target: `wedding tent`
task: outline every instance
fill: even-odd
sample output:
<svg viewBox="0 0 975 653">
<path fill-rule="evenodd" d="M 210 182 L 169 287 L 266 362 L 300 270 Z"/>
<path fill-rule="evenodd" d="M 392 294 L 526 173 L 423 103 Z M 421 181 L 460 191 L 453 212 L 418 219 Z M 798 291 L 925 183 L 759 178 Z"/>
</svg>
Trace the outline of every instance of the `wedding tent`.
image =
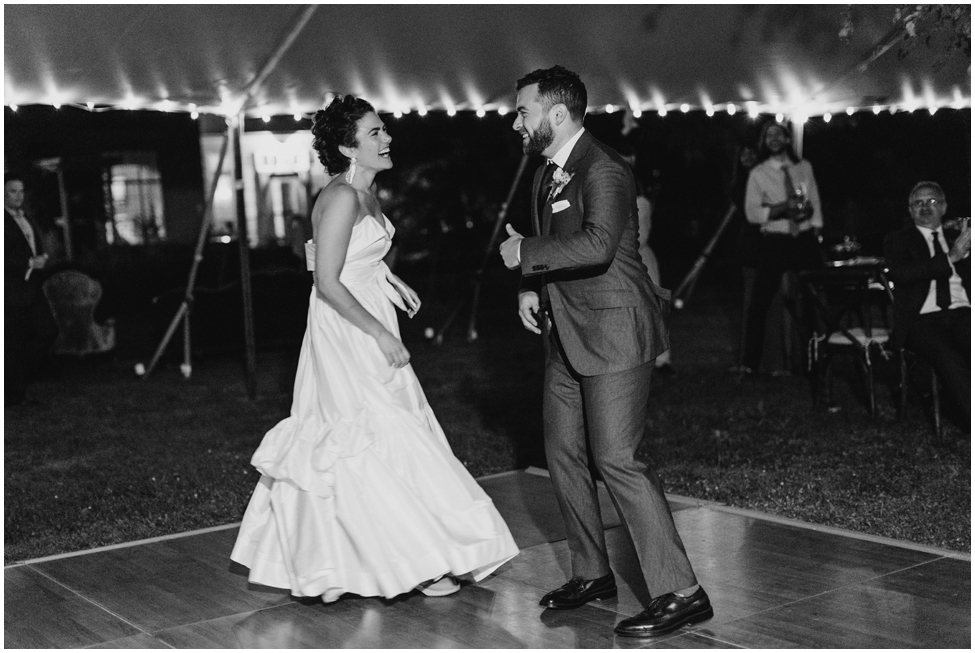
<svg viewBox="0 0 975 653">
<path fill-rule="evenodd" d="M 338 93 L 352 93 L 369 99 L 380 111 L 392 114 L 465 111 L 506 113 L 513 110 L 516 80 L 533 69 L 560 64 L 580 73 L 588 88 L 591 112 L 631 109 L 633 113 L 691 111 L 783 114 L 801 127 L 804 118 L 857 110 L 888 111 L 971 107 L 970 59 L 951 46 L 951 31 L 925 31 L 924 23 L 896 15 L 893 5 L 581 5 L 556 3 L 540 5 L 299 5 L 137 4 L 82 5 L 12 4 L 4 5 L 4 104 L 12 111 L 29 104 L 82 107 L 95 112 L 144 109 L 266 118 L 283 115 L 307 118 Z M 235 168 L 249 396 L 254 396 L 255 358 L 238 129 L 231 128 Z M 149 366 L 150 372 L 182 318 L 189 322 L 195 263 L 184 301 Z M 190 343 L 186 335 L 183 374 L 190 375 Z M 197 262 L 206 235 L 205 220 L 197 246 Z M 904 39 L 921 28 L 922 38 Z"/>
<path fill-rule="evenodd" d="M 354 93 L 370 99 L 382 112 L 511 110 L 515 80 L 530 70 L 559 63 L 579 72 L 587 83 L 594 112 L 626 107 L 640 111 L 735 110 L 810 116 L 852 109 L 970 107 L 970 70 L 966 57 L 956 55 L 940 62 L 946 40 L 937 33 L 929 48 L 918 42 L 904 55 L 904 36 L 915 27 L 896 20 L 893 5 L 407 5 L 65 5 L 15 4 L 5 6 L 4 31 L 5 105 L 45 104 L 87 106 L 93 110 L 126 109 L 176 110 L 235 114 L 245 103 L 248 116 L 311 114 L 335 93 Z"/>
</svg>

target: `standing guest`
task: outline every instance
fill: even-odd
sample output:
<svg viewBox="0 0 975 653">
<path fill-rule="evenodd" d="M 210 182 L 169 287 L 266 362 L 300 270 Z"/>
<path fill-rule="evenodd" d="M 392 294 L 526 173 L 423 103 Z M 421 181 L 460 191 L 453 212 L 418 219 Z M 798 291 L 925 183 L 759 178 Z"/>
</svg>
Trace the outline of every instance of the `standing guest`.
<svg viewBox="0 0 975 653">
<path fill-rule="evenodd" d="M 765 321 L 770 306 L 786 272 L 817 267 L 823 263 L 817 236 L 823 225 L 819 193 L 811 164 L 796 155 L 789 132 L 785 126 L 776 122 L 769 122 L 762 129 L 758 143 L 761 162 L 749 172 L 745 196 L 745 213 L 747 221 L 760 226 L 761 242 L 750 300 L 746 313 L 742 372 L 753 375 L 759 371 L 765 335 Z"/>
<path fill-rule="evenodd" d="M 23 178 L 8 172 L 5 176 L 4 196 L 5 214 L 4 260 L 5 278 L 4 300 L 5 376 L 5 406 L 13 406 L 25 402 L 28 380 L 46 364 L 58 332 L 47 302 L 41 291 L 42 273 L 48 262 L 48 256 L 44 253 L 41 233 L 36 224 L 24 211 L 25 190 Z"/>
<path fill-rule="evenodd" d="M 923 180 L 914 186 L 909 196 L 909 210 L 913 224 L 889 235 L 885 240 L 884 251 L 890 279 L 894 286 L 894 346 L 907 346 L 930 363 L 953 401 L 964 414 L 970 429 L 971 415 L 971 228 L 969 220 L 963 218 L 960 233 L 954 238 L 946 238 L 943 221 L 947 208 L 945 194 L 938 183 Z"/>
<path fill-rule="evenodd" d="M 231 558 L 249 568 L 251 582 L 288 589 L 297 597 L 317 596 L 330 603 L 346 593 L 390 598 L 417 589 L 429 596 L 443 596 L 458 591 L 457 575 L 468 574 L 479 581 L 519 552 L 507 527 L 488 496 L 454 455 L 409 363 L 410 354 L 400 338 L 395 306 L 412 314 L 419 306 L 418 296 L 382 263 L 395 231 L 376 199 L 375 175 L 392 167 L 389 133 L 369 102 L 349 96 L 336 98 L 313 118 L 314 146 L 327 172 L 335 176 L 319 195 L 312 214 L 313 240 L 307 244 L 307 266 L 314 272 L 306 332 L 302 343 L 290 416 L 268 431 L 251 462 L 263 474 L 248 505 Z"/>
<path fill-rule="evenodd" d="M 738 352 L 734 371 L 744 371 L 743 362 L 745 343 L 747 308 L 751 300 L 755 271 L 761 257 L 761 247 L 763 240 L 760 225 L 748 222 L 745 215 L 745 199 L 748 179 L 751 171 L 758 162 L 758 151 L 753 144 L 747 143 L 740 146 L 736 156 L 730 189 L 731 201 L 734 205 L 735 222 L 738 226 L 738 239 L 736 251 L 736 258 L 742 269 L 743 297 Z"/>
<path fill-rule="evenodd" d="M 545 450 L 553 485 L 566 526 L 572 579 L 542 597 L 540 605 L 552 609 L 569 609 L 617 595 L 616 582 L 609 563 L 595 484 L 588 468 L 588 448 L 636 549 L 643 579 L 652 598 L 644 612 L 620 622 L 614 631 L 621 636 L 650 637 L 710 618 L 714 614 L 707 594 L 698 584 L 659 481 L 653 470 L 634 456 L 645 433 L 650 382 L 656 356 L 669 346 L 663 312 L 670 295 L 651 281 L 640 259 L 635 184 L 628 163 L 583 128 L 588 95 L 580 76 L 560 66 L 529 73 L 517 83 L 517 114 L 512 128 L 521 134 L 525 154 L 548 157 L 549 163 L 535 174 L 532 206 L 533 236 L 523 237 L 508 224 L 509 237 L 499 248 L 508 269 L 520 268 L 524 278 L 517 311 L 526 330 L 543 335 L 545 358 L 543 413 Z"/>
</svg>

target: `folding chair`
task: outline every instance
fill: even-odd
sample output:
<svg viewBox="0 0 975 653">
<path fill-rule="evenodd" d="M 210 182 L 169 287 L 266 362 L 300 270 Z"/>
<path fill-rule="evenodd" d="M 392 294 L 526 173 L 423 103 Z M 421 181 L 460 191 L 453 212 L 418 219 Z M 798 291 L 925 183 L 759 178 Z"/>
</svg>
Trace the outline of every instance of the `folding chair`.
<svg viewBox="0 0 975 653">
<path fill-rule="evenodd" d="M 930 384 L 934 432 L 935 442 L 942 442 L 941 431 L 940 385 L 934 368 L 922 358 L 912 350 L 902 347 L 898 352 L 900 372 L 900 379 L 898 409 L 898 419 L 903 418 L 907 408 L 910 372 L 913 369 L 920 367 L 924 368 L 925 378 Z"/>
<path fill-rule="evenodd" d="M 890 360 L 891 354 L 886 347 L 891 335 L 893 296 L 882 267 L 878 265 L 860 265 L 801 271 L 798 275 L 811 312 L 811 320 L 808 353 L 808 364 L 812 377 L 814 404 L 819 405 L 824 398 L 829 403 L 832 398 L 832 362 L 836 354 L 849 354 L 857 362 L 865 380 L 868 408 L 871 416 L 876 416 L 875 377 L 876 359 Z"/>
</svg>

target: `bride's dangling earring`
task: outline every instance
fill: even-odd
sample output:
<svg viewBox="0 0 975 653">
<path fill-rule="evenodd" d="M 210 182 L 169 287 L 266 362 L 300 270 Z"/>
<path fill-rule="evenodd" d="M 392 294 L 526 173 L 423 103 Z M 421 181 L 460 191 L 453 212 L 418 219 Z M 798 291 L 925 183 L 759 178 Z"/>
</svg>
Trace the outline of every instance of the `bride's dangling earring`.
<svg viewBox="0 0 975 653">
<path fill-rule="evenodd" d="M 356 164 L 357 160 L 356 157 L 352 157 L 350 161 L 350 165 L 345 176 L 347 183 L 351 184 L 355 176 L 356 170 Z"/>
</svg>

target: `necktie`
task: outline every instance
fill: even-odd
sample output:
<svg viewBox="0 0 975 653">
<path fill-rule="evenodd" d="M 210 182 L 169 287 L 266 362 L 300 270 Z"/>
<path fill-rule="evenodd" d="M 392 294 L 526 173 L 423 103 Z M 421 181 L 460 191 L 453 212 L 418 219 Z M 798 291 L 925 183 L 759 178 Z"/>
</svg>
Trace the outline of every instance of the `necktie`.
<svg viewBox="0 0 975 653">
<path fill-rule="evenodd" d="M 949 277 L 939 277 L 936 281 L 936 303 L 941 309 L 946 310 L 950 307 L 951 302 Z M 935 255 L 946 253 L 939 239 L 939 231 L 932 232 L 932 239 L 934 246 L 934 251 Z"/>
<path fill-rule="evenodd" d="M 539 220 L 541 222 L 544 208 L 551 190 L 554 173 L 558 166 L 550 160 L 545 168 L 541 182 L 537 199 L 537 208 Z"/>
</svg>

